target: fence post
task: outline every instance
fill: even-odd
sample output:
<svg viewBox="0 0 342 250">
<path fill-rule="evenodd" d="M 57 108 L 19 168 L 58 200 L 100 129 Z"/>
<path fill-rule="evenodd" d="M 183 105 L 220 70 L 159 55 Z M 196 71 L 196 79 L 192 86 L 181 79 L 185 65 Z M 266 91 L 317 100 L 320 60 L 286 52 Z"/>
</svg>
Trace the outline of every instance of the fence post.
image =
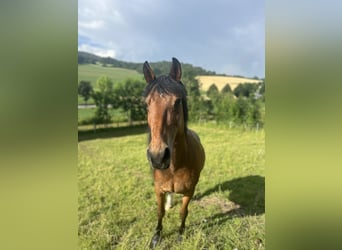
<svg viewBox="0 0 342 250">
<path fill-rule="evenodd" d="M 94 133 L 96 133 L 96 122 L 94 120 Z"/>
</svg>

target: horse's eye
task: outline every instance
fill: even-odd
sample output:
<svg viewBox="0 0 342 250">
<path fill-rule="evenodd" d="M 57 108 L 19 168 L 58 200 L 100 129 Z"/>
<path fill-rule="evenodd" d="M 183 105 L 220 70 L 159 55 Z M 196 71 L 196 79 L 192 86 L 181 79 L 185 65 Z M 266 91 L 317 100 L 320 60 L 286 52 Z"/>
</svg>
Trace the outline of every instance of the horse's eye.
<svg viewBox="0 0 342 250">
<path fill-rule="evenodd" d="M 178 108 L 178 107 L 181 103 L 181 99 L 176 99 L 175 103 L 174 104 L 174 108 Z"/>
</svg>

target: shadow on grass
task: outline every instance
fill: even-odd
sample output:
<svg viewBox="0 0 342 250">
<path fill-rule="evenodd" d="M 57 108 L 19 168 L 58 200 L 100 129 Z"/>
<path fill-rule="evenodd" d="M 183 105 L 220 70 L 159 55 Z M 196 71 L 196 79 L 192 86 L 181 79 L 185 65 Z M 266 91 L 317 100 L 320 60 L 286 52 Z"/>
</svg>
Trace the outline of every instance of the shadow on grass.
<svg viewBox="0 0 342 250">
<path fill-rule="evenodd" d="M 87 140 L 91 140 L 101 138 L 110 138 L 127 136 L 134 135 L 142 134 L 146 133 L 147 135 L 147 126 L 148 125 L 144 124 L 142 125 L 138 125 L 122 127 L 115 127 L 103 128 L 97 129 L 95 133 L 94 130 L 90 130 L 78 131 L 78 142 L 84 141 Z"/>
<path fill-rule="evenodd" d="M 212 194 L 218 192 L 222 192 L 229 191 L 229 200 L 237 205 L 229 210 L 220 212 L 213 215 L 205 219 L 207 222 L 207 226 L 209 226 L 217 224 L 221 224 L 232 218 L 237 217 L 242 217 L 249 216 L 260 215 L 265 213 L 265 178 L 261 176 L 255 175 L 257 176 L 250 176 L 242 177 L 220 183 L 202 193 L 198 194 L 194 199 L 195 201 L 199 201 Z"/>
<path fill-rule="evenodd" d="M 209 203 L 211 204 L 215 203 L 216 205 L 221 206 L 221 212 L 216 213 L 197 222 L 186 225 L 186 233 L 185 237 L 192 237 L 191 234 L 196 231 L 198 227 L 202 227 L 206 231 L 210 232 L 211 228 L 221 225 L 234 218 L 241 218 L 249 216 L 261 215 L 265 213 L 265 177 L 256 175 L 254 176 L 248 176 L 237 178 L 220 183 L 193 197 L 193 202 L 201 203 L 201 206 L 205 208 L 205 204 Z M 173 229 L 167 232 L 163 232 L 161 244 L 161 249 L 170 249 L 176 244 L 176 237 L 178 237 L 178 226 L 175 226 Z M 222 202 L 218 196 L 211 194 L 220 193 L 222 192 L 229 192 L 228 198 L 230 202 Z M 178 203 L 182 203 L 180 199 L 175 200 L 174 208 Z M 172 237 L 175 239 L 164 242 L 163 240 Z M 259 241 L 261 239 L 255 239 Z"/>
<path fill-rule="evenodd" d="M 219 225 L 221 225 L 234 218 L 241 218 L 249 216 L 261 215 L 265 213 L 265 178 L 261 176 L 256 175 L 254 176 L 249 176 L 237 178 L 220 183 L 211 188 L 210 188 L 205 191 L 194 196 L 192 202 L 199 203 L 205 210 L 206 204 L 215 204 L 221 207 L 221 212 L 212 215 L 192 224 L 188 224 L 186 231 L 193 231 L 198 227 L 210 228 Z M 229 192 L 228 198 L 230 202 L 223 202 L 224 198 L 221 200 L 215 195 L 211 195 L 219 192 Z M 178 233 L 178 227 L 176 227 L 172 230 L 163 234 L 163 238 L 171 237 L 170 236 Z M 182 201 L 177 199 L 174 206 Z"/>
</svg>

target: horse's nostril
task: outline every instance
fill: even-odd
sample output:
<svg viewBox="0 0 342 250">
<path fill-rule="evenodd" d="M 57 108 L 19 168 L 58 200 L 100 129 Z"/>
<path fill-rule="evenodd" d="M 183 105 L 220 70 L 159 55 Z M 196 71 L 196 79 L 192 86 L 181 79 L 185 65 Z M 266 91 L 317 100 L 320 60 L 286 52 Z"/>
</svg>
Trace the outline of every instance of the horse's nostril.
<svg viewBox="0 0 342 250">
<path fill-rule="evenodd" d="M 169 167 L 170 161 L 170 151 L 168 147 L 167 146 L 164 150 L 156 153 L 151 152 L 148 148 L 146 152 L 146 153 L 148 161 L 151 163 L 152 167 L 157 168 L 165 168 Z"/>
<path fill-rule="evenodd" d="M 166 147 L 164 152 L 164 156 L 163 157 L 162 162 L 164 162 L 164 163 L 170 159 L 170 151 L 168 147 Z"/>
</svg>

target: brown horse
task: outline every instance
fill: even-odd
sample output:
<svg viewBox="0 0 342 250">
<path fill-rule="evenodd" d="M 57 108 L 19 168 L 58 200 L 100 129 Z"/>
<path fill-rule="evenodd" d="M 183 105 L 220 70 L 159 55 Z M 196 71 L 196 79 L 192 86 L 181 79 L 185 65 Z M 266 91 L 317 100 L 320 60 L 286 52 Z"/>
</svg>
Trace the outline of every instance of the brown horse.
<svg viewBox="0 0 342 250">
<path fill-rule="evenodd" d="M 174 193 L 183 194 L 182 205 L 180 211 L 181 224 L 179 230 L 179 240 L 182 240 L 182 235 L 185 228 L 185 222 L 188 212 L 188 205 L 193 195 L 203 167 L 205 159 L 205 154 L 198 135 L 193 131 L 187 128 L 188 113 L 186 95 L 186 90 L 181 81 L 181 65 L 177 59 L 173 58 L 170 74 L 167 76 L 156 77 L 148 62 L 144 63 L 143 70 L 147 85 L 145 91 L 145 99 L 148 111 L 149 141 L 147 152 L 147 157 L 153 170 L 154 185 L 158 206 L 158 222 L 155 233 L 151 240 L 150 247 L 154 248 L 161 238 L 162 224 L 162 220 L 165 213 L 165 194 Z"/>
</svg>

